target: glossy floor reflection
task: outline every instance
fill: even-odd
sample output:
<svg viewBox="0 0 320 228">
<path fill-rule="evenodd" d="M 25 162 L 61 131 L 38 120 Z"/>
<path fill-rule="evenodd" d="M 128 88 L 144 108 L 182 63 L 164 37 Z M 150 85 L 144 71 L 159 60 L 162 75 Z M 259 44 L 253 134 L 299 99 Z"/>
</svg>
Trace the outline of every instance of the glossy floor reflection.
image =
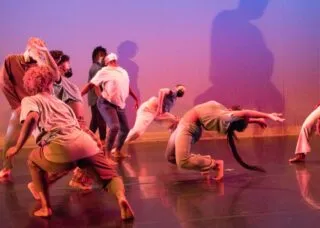
<svg viewBox="0 0 320 228">
<path fill-rule="evenodd" d="M 15 167 L 12 182 L 0 184 L 0 228 L 15 227 L 146 227 L 282 227 L 318 227 L 320 220 L 320 146 L 316 139 L 312 142 L 313 152 L 308 156 L 306 165 L 289 165 L 287 161 L 294 151 L 296 137 L 273 137 L 275 138 L 241 139 L 238 145 L 244 160 L 251 164 L 260 164 L 268 171 L 264 174 L 244 170 L 233 159 L 224 140 L 208 141 L 203 141 L 194 146 L 194 152 L 208 154 L 225 160 L 225 178 L 223 182 L 205 181 L 199 173 L 190 171 L 182 171 L 167 162 L 164 158 L 165 143 L 134 144 L 129 147 L 132 157 L 119 165 L 119 171 L 123 175 L 128 196 L 136 215 L 135 221 L 126 224 L 120 220 L 118 208 L 113 197 L 97 189 L 90 193 L 84 193 L 72 190 L 67 185 L 70 175 L 64 178 L 51 187 L 51 193 L 54 215 L 49 219 L 29 217 L 32 212 L 37 205 L 27 190 L 26 185 L 30 179 L 25 162 L 28 151 L 19 155 L 15 161 Z"/>
</svg>

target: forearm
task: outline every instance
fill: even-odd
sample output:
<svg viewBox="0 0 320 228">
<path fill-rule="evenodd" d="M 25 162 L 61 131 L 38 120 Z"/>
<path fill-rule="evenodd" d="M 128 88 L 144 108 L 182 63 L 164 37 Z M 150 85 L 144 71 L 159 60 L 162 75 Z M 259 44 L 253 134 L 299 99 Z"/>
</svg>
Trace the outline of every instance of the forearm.
<svg viewBox="0 0 320 228">
<path fill-rule="evenodd" d="M 166 113 L 163 113 L 157 116 L 155 119 L 159 121 L 159 120 L 162 121 L 167 121 L 174 122 L 178 121 L 178 118 L 174 115 L 168 112 L 164 112 Z"/>
<path fill-rule="evenodd" d="M 163 103 L 165 94 L 164 93 L 162 90 L 160 90 L 158 96 L 158 104 L 157 113 L 162 114 L 163 112 Z"/>
<path fill-rule="evenodd" d="M 81 96 L 83 96 L 87 94 L 91 88 L 93 88 L 94 85 L 91 83 L 87 83 L 84 88 L 83 88 L 81 92 Z"/>
<path fill-rule="evenodd" d="M 136 95 L 130 87 L 129 90 L 129 94 L 136 102 L 140 102 L 139 101 Z"/>
<path fill-rule="evenodd" d="M 35 128 L 37 123 L 37 119 L 35 117 L 31 116 L 32 117 L 27 117 L 27 118 L 24 122 L 21 130 L 20 135 L 17 142 L 16 147 L 18 151 L 21 150 L 21 149 L 26 142 L 27 140 L 31 135 Z"/>
<path fill-rule="evenodd" d="M 44 51 L 47 67 L 48 65 L 54 73 L 54 75 L 57 77 L 53 80 L 55 81 L 59 81 L 61 76 L 60 73 L 59 69 L 56 63 L 48 50 Z"/>
<path fill-rule="evenodd" d="M 74 102 L 69 102 L 68 104 L 71 108 L 75 114 L 79 124 L 82 129 L 84 125 L 85 127 L 86 125 L 86 123 L 84 119 L 84 110 L 83 103 L 78 101 L 72 101 Z"/>
<path fill-rule="evenodd" d="M 101 91 L 100 87 L 96 86 L 94 86 L 94 91 L 97 97 L 100 97 L 101 95 Z"/>
<path fill-rule="evenodd" d="M 266 113 L 253 110 L 242 110 L 240 111 L 236 111 L 234 112 L 234 116 L 236 116 L 246 118 L 261 118 L 270 119 L 270 114 Z"/>
</svg>

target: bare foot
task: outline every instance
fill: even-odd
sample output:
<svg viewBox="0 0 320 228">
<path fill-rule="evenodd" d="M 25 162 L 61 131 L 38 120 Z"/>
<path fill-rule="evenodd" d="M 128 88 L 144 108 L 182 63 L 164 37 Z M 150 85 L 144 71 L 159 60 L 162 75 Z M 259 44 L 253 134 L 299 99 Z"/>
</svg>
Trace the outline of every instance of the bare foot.
<svg viewBox="0 0 320 228">
<path fill-rule="evenodd" d="M 122 199 L 118 201 L 120 209 L 121 215 L 121 219 L 124 220 L 130 220 L 134 219 L 134 214 L 127 200 L 126 199 Z"/>
<path fill-rule="evenodd" d="M 35 190 L 34 185 L 31 181 L 27 186 L 32 195 L 33 195 L 34 199 L 39 200 L 40 200 L 40 197 L 37 191 Z"/>
<path fill-rule="evenodd" d="M 38 210 L 33 213 L 34 216 L 39 217 L 48 217 L 52 215 L 52 211 L 51 208 L 42 208 Z"/>
<path fill-rule="evenodd" d="M 82 190 L 87 191 L 93 190 L 92 189 L 92 185 L 89 186 L 85 185 L 82 183 L 71 180 L 69 182 L 69 186 L 73 188 Z"/>
<path fill-rule="evenodd" d="M 217 169 L 217 176 L 213 178 L 217 181 L 219 181 L 223 178 L 224 174 L 224 161 L 222 160 L 216 160 L 215 162 L 216 164 L 214 168 L 216 171 Z"/>
<path fill-rule="evenodd" d="M 11 174 L 11 169 L 3 168 L 5 169 L 0 170 L 0 178 L 10 178 Z"/>
<path fill-rule="evenodd" d="M 307 156 L 303 153 L 297 153 L 293 158 L 289 159 L 289 162 L 292 163 L 305 162 L 305 157 Z"/>
<path fill-rule="evenodd" d="M 126 152 L 121 152 L 114 149 L 111 151 L 111 155 L 115 158 L 127 158 L 131 156 Z"/>
</svg>

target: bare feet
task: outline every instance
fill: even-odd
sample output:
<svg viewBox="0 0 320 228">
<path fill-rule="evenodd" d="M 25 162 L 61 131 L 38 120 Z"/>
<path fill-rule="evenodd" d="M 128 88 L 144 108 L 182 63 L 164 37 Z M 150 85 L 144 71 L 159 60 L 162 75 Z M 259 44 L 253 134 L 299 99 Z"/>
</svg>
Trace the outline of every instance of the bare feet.
<svg viewBox="0 0 320 228">
<path fill-rule="evenodd" d="M 216 164 L 213 169 L 216 170 L 217 170 L 217 174 L 216 177 L 213 178 L 217 181 L 219 181 L 223 178 L 224 174 L 224 161 L 222 160 L 215 160 L 215 164 Z"/>
<path fill-rule="evenodd" d="M 118 201 L 120 209 L 121 215 L 121 219 L 124 220 L 130 220 L 134 219 L 134 214 L 127 200 L 126 199 L 122 199 Z"/>
<path fill-rule="evenodd" d="M 35 190 L 34 185 L 31 181 L 27 186 L 32 195 L 33 195 L 34 199 L 39 200 L 40 200 L 40 197 L 37 191 Z"/>
<path fill-rule="evenodd" d="M 3 168 L 5 169 L 0 170 L 0 178 L 10 178 L 11 174 L 11 169 Z"/>
<path fill-rule="evenodd" d="M 303 153 L 297 153 L 293 158 L 289 159 L 290 164 L 291 163 L 294 163 L 305 162 L 305 157 L 307 156 Z"/>
<path fill-rule="evenodd" d="M 127 158 L 131 156 L 126 152 L 120 151 L 119 151 L 115 149 L 112 149 L 111 154 L 114 158 Z"/>
<path fill-rule="evenodd" d="M 51 208 L 42 208 L 38 210 L 33 213 L 34 216 L 39 217 L 48 217 L 52 215 L 52 211 Z"/>
<path fill-rule="evenodd" d="M 69 186 L 73 188 L 78 189 L 85 191 L 89 191 L 92 190 L 92 186 L 91 185 L 89 186 L 85 185 L 82 183 L 71 180 L 69 182 Z"/>
</svg>

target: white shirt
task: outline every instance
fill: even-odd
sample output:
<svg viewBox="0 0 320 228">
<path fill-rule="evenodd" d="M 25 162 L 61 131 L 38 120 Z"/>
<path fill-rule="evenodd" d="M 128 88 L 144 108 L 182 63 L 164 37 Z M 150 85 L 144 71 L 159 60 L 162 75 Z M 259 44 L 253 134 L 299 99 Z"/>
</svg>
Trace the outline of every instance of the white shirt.
<svg viewBox="0 0 320 228">
<path fill-rule="evenodd" d="M 125 109 L 125 102 L 129 94 L 129 77 L 127 71 L 120 67 L 114 67 L 106 66 L 97 72 L 95 76 L 91 79 L 90 83 L 94 84 L 94 85 L 98 86 L 102 85 L 103 89 L 102 93 L 102 97 L 111 103 L 116 105 L 123 109 L 124 107 Z"/>
</svg>

